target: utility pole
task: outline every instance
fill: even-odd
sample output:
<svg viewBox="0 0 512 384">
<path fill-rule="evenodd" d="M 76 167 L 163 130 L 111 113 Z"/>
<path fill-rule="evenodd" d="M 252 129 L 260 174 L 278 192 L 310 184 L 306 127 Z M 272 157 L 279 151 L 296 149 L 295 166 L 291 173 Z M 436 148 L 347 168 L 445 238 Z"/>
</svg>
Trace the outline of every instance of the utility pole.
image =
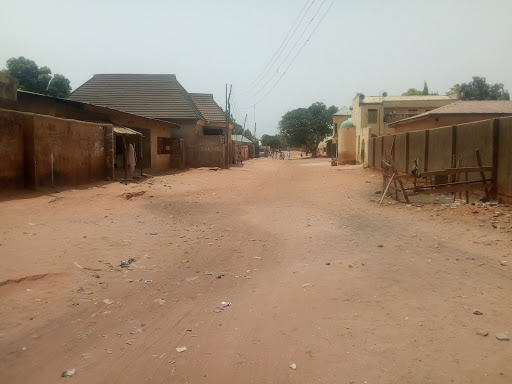
<svg viewBox="0 0 512 384">
<path fill-rule="evenodd" d="M 230 110 L 230 99 L 232 91 L 232 85 L 230 85 L 229 96 L 227 90 L 227 83 L 226 85 L 226 128 L 225 139 L 226 149 L 225 162 L 226 168 L 229 168 L 230 157 L 229 155 L 230 151 L 229 140 L 229 126 L 231 117 Z"/>
<path fill-rule="evenodd" d="M 247 113 L 246 113 L 243 126 L 243 130 L 245 131 L 245 128 L 247 120 Z"/>
</svg>

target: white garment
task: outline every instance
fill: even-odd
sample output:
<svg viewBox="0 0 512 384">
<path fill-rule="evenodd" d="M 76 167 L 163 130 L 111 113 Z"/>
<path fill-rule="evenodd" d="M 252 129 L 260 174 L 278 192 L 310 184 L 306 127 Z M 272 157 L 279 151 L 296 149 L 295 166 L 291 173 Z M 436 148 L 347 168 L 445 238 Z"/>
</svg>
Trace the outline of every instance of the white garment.
<svg viewBox="0 0 512 384">
<path fill-rule="evenodd" d="M 135 157 L 135 150 L 133 144 L 129 144 L 128 149 L 128 153 L 127 157 L 128 161 L 128 177 L 129 179 L 133 179 L 135 168 L 135 162 L 136 164 Z"/>
</svg>

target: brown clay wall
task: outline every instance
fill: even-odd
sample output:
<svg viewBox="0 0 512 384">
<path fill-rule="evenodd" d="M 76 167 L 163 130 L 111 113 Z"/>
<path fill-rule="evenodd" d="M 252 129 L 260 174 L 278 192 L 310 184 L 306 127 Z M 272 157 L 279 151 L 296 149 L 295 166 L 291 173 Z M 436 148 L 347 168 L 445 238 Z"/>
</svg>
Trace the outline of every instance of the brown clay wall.
<svg viewBox="0 0 512 384">
<path fill-rule="evenodd" d="M 104 146 L 105 130 L 101 125 L 73 120 L 60 119 L 47 116 L 34 115 L 34 142 L 35 170 L 35 187 L 52 186 L 52 173 L 54 185 L 75 185 L 88 183 L 94 180 L 105 179 L 106 172 L 105 150 Z M 53 172 L 52 169 L 52 155 L 53 157 Z"/>
<path fill-rule="evenodd" d="M 498 197 L 505 201 L 512 203 L 512 124 L 512 118 L 501 118 L 500 123 L 498 140 L 499 146 L 497 160 L 498 165 L 497 182 L 497 189 Z"/>
<path fill-rule="evenodd" d="M 196 163 L 191 165 L 194 167 L 223 167 L 224 163 L 225 151 L 225 146 L 222 141 L 222 136 L 198 136 L 198 139 Z"/>
<path fill-rule="evenodd" d="M 25 160 L 24 141 L 24 128 L 33 125 L 33 117 L 29 115 L 21 114 L 6 110 L 0 110 L 0 189 L 15 187 L 23 187 L 25 182 L 24 177 L 24 164 Z"/>
</svg>

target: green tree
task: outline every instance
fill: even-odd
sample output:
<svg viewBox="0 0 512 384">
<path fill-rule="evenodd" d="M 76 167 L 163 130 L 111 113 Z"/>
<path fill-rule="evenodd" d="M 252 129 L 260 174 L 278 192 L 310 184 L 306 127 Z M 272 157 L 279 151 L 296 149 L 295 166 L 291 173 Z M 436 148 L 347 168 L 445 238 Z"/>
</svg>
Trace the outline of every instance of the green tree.
<svg viewBox="0 0 512 384">
<path fill-rule="evenodd" d="M 425 80 L 424 83 L 424 89 L 423 87 L 422 95 L 429 95 L 429 91 L 428 86 Z"/>
<path fill-rule="evenodd" d="M 423 91 L 413 88 L 409 88 L 406 93 L 402 93 L 402 96 L 421 96 L 423 95 Z"/>
<path fill-rule="evenodd" d="M 272 135 L 264 134 L 261 138 L 262 145 L 264 146 L 268 146 L 271 148 L 279 148 L 283 146 L 284 145 L 284 141 L 281 135 Z"/>
<path fill-rule="evenodd" d="M 55 74 L 48 85 L 47 92 L 48 95 L 61 98 L 67 98 L 71 92 L 71 88 L 69 79 L 60 74 Z"/>
<path fill-rule="evenodd" d="M 315 158 L 318 146 L 321 141 L 332 132 L 332 116 L 338 109 L 334 106 L 327 108 L 325 104 L 317 101 L 307 108 L 300 108 L 287 112 L 282 118 L 279 124 L 280 132 L 288 144 L 292 146 L 304 146 Z"/>
<path fill-rule="evenodd" d="M 7 60 L 7 69 L 4 71 L 9 75 L 19 80 L 19 89 L 26 91 L 53 95 L 59 97 L 67 97 L 71 89 L 69 82 L 69 80 L 62 75 L 58 74 L 54 76 L 55 82 L 53 86 L 51 84 L 52 80 L 52 72 L 50 68 L 46 66 L 39 67 L 35 62 L 22 56 L 15 58 L 11 58 Z"/>
<path fill-rule="evenodd" d="M 459 91 L 461 100 L 510 100 L 510 95 L 502 83 L 488 84 L 485 77 L 474 76 L 472 81 L 468 83 L 457 84 L 451 88 L 451 91 Z"/>
</svg>

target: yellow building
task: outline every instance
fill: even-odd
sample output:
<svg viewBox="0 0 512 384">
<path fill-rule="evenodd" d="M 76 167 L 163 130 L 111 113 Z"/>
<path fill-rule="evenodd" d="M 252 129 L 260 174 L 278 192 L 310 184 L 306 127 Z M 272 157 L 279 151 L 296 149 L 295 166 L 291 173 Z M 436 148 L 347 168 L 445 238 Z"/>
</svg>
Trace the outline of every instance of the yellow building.
<svg viewBox="0 0 512 384">
<path fill-rule="evenodd" d="M 339 138 L 338 133 L 339 128 L 343 122 L 350 118 L 352 112 L 350 107 L 350 109 L 346 107 L 343 107 L 335 113 L 332 118 L 333 122 L 332 146 L 330 151 L 332 158 L 338 158 L 338 150 Z"/>
<path fill-rule="evenodd" d="M 453 94 L 445 96 L 430 95 L 422 96 L 366 96 L 359 93 L 353 98 L 352 109 L 352 121 L 355 126 L 356 154 L 356 161 L 367 166 L 368 156 L 368 144 L 369 138 L 374 137 L 395 134 L 395 129 L 387 125 L 400 120 L 420 114 L 421 114 L 454 102 L 458 101 L 457 94 Z"/>
</svg>

